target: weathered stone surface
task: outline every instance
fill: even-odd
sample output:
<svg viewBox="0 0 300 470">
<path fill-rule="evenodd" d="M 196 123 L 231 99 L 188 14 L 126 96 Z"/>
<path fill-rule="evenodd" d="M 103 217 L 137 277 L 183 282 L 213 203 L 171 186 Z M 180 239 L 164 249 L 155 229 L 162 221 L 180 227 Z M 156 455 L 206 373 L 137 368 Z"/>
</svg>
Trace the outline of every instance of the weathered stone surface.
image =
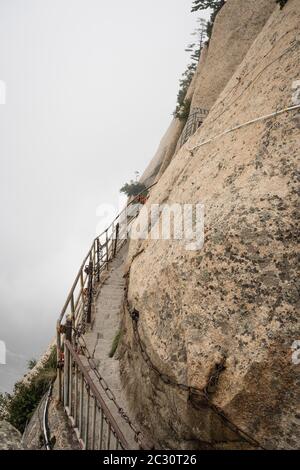
<svg viewBox="0 0 300 470">
<path fill-rule="evenodd" d="M 177 143 L 180 136 L 184 127 L 185 122 L 178 119 L 174 118 L 171 123 L 168 129 L 162 139 L 160 143 L 157 151 L 150 163 L 143 174 L 140 179 L 146 186 L 150 186 L 155 180 L 164 170 L 162 172 L 162 164 L 165 170 L 172 158 L 174 154 Z"/>
<path fill-rule="evenodd" d="M 181 120 L 177 118 L 174 118 L 162 139 L 156 153 L 150 162 L 140 179 L 146 186 L 150 186 L 155 180 L 159 179 L 169 164 L 175 154 L 177 145 L 185 124 L 185 120 Z M 186 100 L 191 100 L 194 92 L 196 81 L 196 75 L 195 75 L 188 89 L 186 96 Z"/>
<path fill-rule="evenodd" d="M 6 421 L 0 421 L 0 450 L 21 450 L 22 448 L 21 439 L 22 437 L 19 431 Z"/>
<path fill-rule="evenodd" d="M 299 39 L 300 5 L 299 0 L 289 0 L 282 11 L 277 7 L 199 130 L 177 154 L 153 190 L 148 203 L 205 203 L 205 242 L 202 251 L 187 251 L 180 241 L 150 240 L 131 242 L 128 267 L 132 259 L 129 281 L 129 303 L 140 312 L 139 326 L 143 343 L 156 367 L 176 380 L 203 389 L 218 366 L 225 363 L 215 386 L 209 393 L 211 401 L 225 412 L 226 416 L 264 447 L 276 449 L 296 449 L 299 445 L 299 366 L 292 362 L 291 345 L 299 336 L 297 277 L 298 273 L 297 256 L 299 251 L 297 225 L 299 219 L 297 166 L 299 154 L 300 131 L 297 125 L 298 111 L 287 113 L 245 127 L 216 139 L 191 153 L 190 149 L 234 126 L 292 105 L 292 83 L 299 78 L 300 62 L 300 43 Z M 179 448 L 239 448 L 247 445 L 240 435 L 233 432 L 208 406 L 164 383 L 146 365 L 133 338 L 131 320 L 124 316 L 123 377 L 138 417 L 156 439 L 158 445 Z"/>
<path fill-rule="evenodd" d="M 249 0 L 245 1 L 237 0 L 228 0 L 217 15 L 214 25 L 205 63 L 198 76 L 192 101 L 191 109 L 199 107 L 210 110 L 240 64 L 244 58 L 250 47 L 262 29 L 276 6 L 275 0 Z"/>
<path fill-rule="evenodd" d="M 250 0 L 241 2 L 240 0 L 228 0 L 217 16 L 209 46 L 204 46 L 194 78 L 188 90 L 186 99 L 191 101 L 191 107 L 190 116 L 194 113 L 196 109 L 200 109 L 209 111 L 244 58 L 250 47 L 270 16 L 275 7 L 275 0 Z M 160 178 L 180 148 L 181 136 L 184 131 L 185 122 L 174 119 L 160 144 L 159 149 L 140 179 L 148 185 Z"/>
<path fill-rule="evenodd" d="M 48 408 L 48 418 L 47 422 L 49 431 L 49 436 L 53 450 L 79 450 L 80 448 L 78 441 L 75 434 L 70 426 L 62 405 L 57 399 L 58 393 L 58 384 L 56 380 L 54 385 Z M 42 425 L 44 408 L 46 403 L 46 394 L 41 400 L 33 414 L 31 419 L 26 428 L 23 437 L 23 444 L 25 449 L 36 450 L 45 450 L 44 438 Z"/>
<path fill-rule="evenodd" d="M 45 366 L 45 365 L 49 359 L 50 356 L 53 349 L 56 345 L 56 343 L 54 339 L 48 346 L 44 353 L 41 355 L 34 367 L 27 372 L 21 380 L 20 382 L 24 384 L 24 385 L 28 385 L 38 374 Z"/>
</svg>

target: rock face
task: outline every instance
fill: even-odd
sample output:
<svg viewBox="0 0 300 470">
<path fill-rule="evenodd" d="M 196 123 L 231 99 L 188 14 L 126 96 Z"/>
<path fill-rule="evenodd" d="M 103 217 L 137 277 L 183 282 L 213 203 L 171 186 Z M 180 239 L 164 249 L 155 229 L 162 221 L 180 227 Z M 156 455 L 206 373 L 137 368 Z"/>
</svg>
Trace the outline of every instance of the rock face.
<svg viewBox="0 0 300 470">
<path fill-rule="evenodd" d="M 25 385 L 27 385 L 37 376 L 41 369 L 43 369 L 49 358 L 54 347 L 56 347 L 56 343 L 54 339 L 48 346 L 46 350 L 39 358 L 37 362 L 34 367 L 27 372 L 23 377 L 20 382 Z"/>
<path fill-rule="evenodd" d="M 187 127 L 191 127 L 194 134 L 194 126 L 189 126 L 191 120 L 199 120 L 203 121 L 220 94 L 245 56 L 251 45 L 267 21 L 275 7 L 275 0 L 228 0 L 217 16 L 209 45 L 203 48 L 195 76 L 187 92 L 186 99 L 191 101 L 191 107 L 190 116 L 187 123 L 178 119 L 174 119 L 160 143 L 159 148 L 141 178 L 142 182 L 149 186 L 162 175 L 186 139 L 185 135 Z"/>
<path fill-rule="evenodd" d="M 11 424 L 6 421 L 0 421 L 0 450 L 20 450 L 23 448 L 21 442 L 21 437 L 22 437 L 19 431 L 12 426 Z"/>
<path fill-rule="evenodd" d="M 154 240 L 130 241 L 128 304 L 139 311 L 138 325 L 142 343 L 154 366 L 175 381 L 208 390 L 209 401 L 225 414 L 228 419 L 263 447 L 274 449 L 296 449 L 299 445 L 299 366 L 292 361 L 292 345 L 299 337 L 297 274 L 297 262 L 298 180 L 297 165 L 300 137 L 299 110 L 281 114 L 215 138 L 226 130 L 253 119 L 293 105 L 292 83 L 299 78 L 300 62 L 300 1 L 289 0 L 281 11 L 278 5 L 218 99 L 201 128 L 178 152 L 151 193 L 147 206 L 156 203 L 205 203 L 205 242 L 202 250 L 188 251 L 180 240 Z M 167 384 L 145 363 L 133 333 L 131 319 L 125 314 L 123 342 L 123 378 L 138 418 L 156 439 L 156 445 L 174 448 L 229 448 L 254 447 L 254 442 L 228 424 L 214 409 L 185 391 Z M 252 2 L 235 1 L 238 9 Z M 214 139 L 199 148 L 199 143 Z"/>
<path fill-rule="evenodd" d="M 174 118 L 165 134 L 160 143 L 157 151 L 150 163 L 141 177 L 140 181 L 145 184 L 146 187 L 150 186 L 155 180 L 157 176 L 161 171 L 161 169 L 163 162 L 167 162 L 162 166 L 167 166 L 174 154 L 177 143 L 180 136 L 184 127 L 185 122 L 178 119 Z"/>
<path fill-rule="evenodd" d="M 228 0 L 222 8 L 216 18 L 205 64 L 198 77 L 196 86 L 191 105 L 191 109 L 199 107 L 210 110 L 216 101 L 218 97 L 244 58 L 253 42 L 264 26 L 276 6 L 275 0 L 249 0 L 245 1 L 237 0 Z"/>
<path fill-rule="evenodd" d="M 159 179 L 161 175 L 166 169 L 175 153 L 177 144 L 185 125 L 185 120 L 181 120 L 177 118 L 174 118 L 165 134 L 162 138 L 156 153 L 141 177 L 140 181 L 144 183 L 146 186 L 150 186 L 155 180 Z M 186 97 L 187 100 L 191 100 L 194 92 L 196 80 L 196 75 L 190 85 L 187 92 Z"/>
<path fill-rule="evenodd" d="M 54 384 L 51 398 L 49 403 L 47 424 L 49 432 L 49 437 L 51 444 L 53 450 L 79 450 L 80 447 L 72 428 L 69 423 L 66 415 L 61 404 L 56 398 L 58 395 L 58 386 L 57 381 Z M 46 393 L 38 405 L 31 418 L 23 435 L 23 445 L 25 450 L 45 450 L 45 446 L 43 432 L 41 425 L 44 409 L 46 402 Z"/>
</svg>

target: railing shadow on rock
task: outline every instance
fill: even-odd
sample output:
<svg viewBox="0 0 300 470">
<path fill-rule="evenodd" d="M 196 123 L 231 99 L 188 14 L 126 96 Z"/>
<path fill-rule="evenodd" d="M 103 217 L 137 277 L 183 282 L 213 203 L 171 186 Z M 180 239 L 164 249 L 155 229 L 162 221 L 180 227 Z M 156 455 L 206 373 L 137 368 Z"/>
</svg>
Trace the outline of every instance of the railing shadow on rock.
<svg viewBox="0 0 300 470">
<path fill-rule="evenodd" d="M 95 295 L 102 283 L 106 278 L 105 274 L 109 269 L 109 264 L 115 257 L 127 240 L 131 225 L 139 213 L 141 195 L 145 191 L 133 198 L 115 218 L 108 228 L 93 240 L 91 247 L 81 265 L 57 322 L 57 353 L 58 375 L 58 399 L 62 403 L 73 428 L 83 449 L 110 449 L 112 436 L 115 441 L 115 448 L 130 448 L 107 406 L 98 389 L 94 384 L 76 350 L 76 336 L 74 332 L 79 331 L 83 334 L 87 325 L 91 324 L 93 303 Z M 98 432 L 94 429 L 99 419 Z M 151 189 L 157 182 L 145 189 Z M 92 402 L 92 410 L 90 410 L 90 402 Z"/>
</svg>

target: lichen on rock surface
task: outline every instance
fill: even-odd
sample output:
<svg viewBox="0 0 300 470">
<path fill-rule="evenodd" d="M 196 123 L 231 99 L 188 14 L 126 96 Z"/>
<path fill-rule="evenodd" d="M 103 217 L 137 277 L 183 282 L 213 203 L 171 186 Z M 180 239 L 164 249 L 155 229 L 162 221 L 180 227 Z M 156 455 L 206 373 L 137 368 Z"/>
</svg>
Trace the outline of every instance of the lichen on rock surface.
<svg viewBox="0 0 300 470">
<path fill-rule="evenodd" d="M 21 439 L 22 437 L 20 432 L 9 423 L 7 421 L 1 420 L 0 421 L 0 450 L 20 450 L 23 448 L 21 443 Z"/>
<path fill-rule="evenodd" d="M 128 304 L 140 312 L 139 329 L 143 343 L 156 367 L 174 380 L 202 389 L 206 387 L 218 365 L 223 364 L 214 388 L 210 392 L 210 401 L 223 411 L 230 420 L 256 440 L 262 447 L 270 449 L 296 449 L 299 444 L 299 365 L 293 364 L 291 346 L 299 338 L 298 256 L 299 251 L 297 225 L 299 221 L 298 198 L 299 183 L 297 170 L 300 136 L 297 110 L 247 126 L 191 151 L 201 143 L 231 128 L 255 118 L 292 106 L 292 83 L 299 78 L 300 62 L 300 43 L 299 39 L 300 3 L 296 0 L 289 0 L 284 9 L 276 8 L 233 76 L 220 95 L 202 126 L 176 155 L 152 192 L 147 204 L 172 203 L 205 203 L 205 242 L 202 251 L 187 251 L 179 240 L 155 240 L 131 241 L 128 261 L 129 273 Z M 128 315 L 124 317 L 124 328 L 122 356 L 124 383 L 127 387 L 129 400 L 134 403 L 138 419 L 155 436 L 158 446 L 174 448 L 243 448 L 249 444 L 209 408 L 184 392 L 165 384 L 145 364 L 133 336 L 131 321 Z"/>
</svg>

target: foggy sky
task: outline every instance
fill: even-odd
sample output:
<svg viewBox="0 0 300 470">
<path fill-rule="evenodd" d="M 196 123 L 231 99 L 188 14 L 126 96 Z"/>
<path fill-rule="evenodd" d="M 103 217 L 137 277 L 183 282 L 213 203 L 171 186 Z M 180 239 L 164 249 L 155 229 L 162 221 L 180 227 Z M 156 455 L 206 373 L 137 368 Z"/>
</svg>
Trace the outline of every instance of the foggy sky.
<svg viewBox="0 0 300 470">
<path fill-rule="evenodd" d="M 0 339 L 5 340 L 10 351 L 27 359 L 40 354 L 55 333 L 55 323 L 78 268 L 94 236 L 97 224 L 96 210 L 100 203 L 117 203 L 119 188 L 134 175 L 135 170 L 142 172 L 154 154 L 159 141 L 168 125 L 175 106 L 179 78 L 187 63 L 188 56 L 184 51 L 196 22 L 196 15 L 189 12 L 192 0 L 0 0 L 0 79 L 6 82 L 7 90 L 6 105 L 0 105 L 0 146 L 1 168 L 0 178 L 1 214 Z M 0 382 L 3 388 L 4 366 L 0 366 Z"/>
</svg>

